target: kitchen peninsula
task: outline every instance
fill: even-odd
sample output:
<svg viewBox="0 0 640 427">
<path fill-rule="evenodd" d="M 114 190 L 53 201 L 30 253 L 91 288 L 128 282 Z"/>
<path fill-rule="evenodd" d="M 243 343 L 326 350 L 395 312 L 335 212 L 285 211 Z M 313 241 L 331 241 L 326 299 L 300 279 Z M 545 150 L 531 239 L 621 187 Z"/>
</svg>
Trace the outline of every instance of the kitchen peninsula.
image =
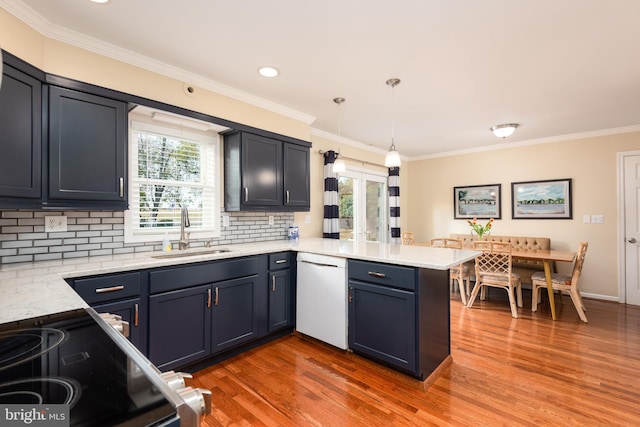
<svg viewBox="0 0 640 427">
<path fill-rule="evenodd" d="M 418 365 L 428 352 L 429 336 L 435 334 L 446 337 L 446 342 L 439 341 L 437 345 L 446 353 L 443 360 L 430 360 L 425 367 L 406 373 L 425 380 L 444 360 L 449 358 L 449 295 L 448 268 L 477 257 L 477 252 L 469 250 L 454 250 L 426 247 L 343 241 L 313 238 L 296 241 L 276 241 L 222 246 L 229 252 L 197 254 L 172 258 L 159 256 L 159 252 L 149 252 L 132 255 L 119 255 L 4 265 L 0 269 L 0 324 L 77 309 L 89 307 L 89 303 L 81 298 L 67 282 L 75 279 L 131 272 L 151 272 L 178 266 L 205 265 L 209 262 L 264 256 L 277 253 L 305 252 L 344 258 L 360 262 L 360 268 L 378 264 L 384 268 L 407 267 L 406 271 L 414 271 L 416 316 L 415 327 Z M 434 321 L 430 318 L 432 309 L 441 306 L 440 320 Z M 400 283 L 399 288 L 411 287 L 405 283 Z M 428 305 L 431 310 L 425 310 L 423 305 Z M 191 251 L 197 251 L 204 248 L 196 248 Z"/>
</svg>

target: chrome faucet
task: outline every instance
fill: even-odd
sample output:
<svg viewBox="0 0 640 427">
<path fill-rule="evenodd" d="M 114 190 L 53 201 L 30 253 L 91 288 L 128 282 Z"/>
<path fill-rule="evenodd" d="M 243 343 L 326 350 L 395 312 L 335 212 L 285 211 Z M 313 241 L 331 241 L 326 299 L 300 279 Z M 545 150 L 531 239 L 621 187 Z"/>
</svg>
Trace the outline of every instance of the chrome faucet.
<svg viewBox="0 0 640 427">
<path fill-rule="evenodd" d="M 185 228 L 190 227 L 190 223 L 188 211 L 186 206 L 181 206 L 181 219 L 180 224 L 181 226 L 180 239 L 178 243 L 178 250 L 185 250 L 189 248 L 189 232 L 185 233 Z"/>
</svg>

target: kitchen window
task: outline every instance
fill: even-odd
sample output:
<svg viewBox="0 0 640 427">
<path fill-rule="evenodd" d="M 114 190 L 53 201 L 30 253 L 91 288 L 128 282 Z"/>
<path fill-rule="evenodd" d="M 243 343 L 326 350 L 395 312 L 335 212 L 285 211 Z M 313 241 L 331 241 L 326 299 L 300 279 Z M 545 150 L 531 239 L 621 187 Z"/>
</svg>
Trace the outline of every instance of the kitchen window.
<svg viewBox="0 0 640 427">
<path fill-rule="evenodd" d="M 129 164 L 129 210 L 125 212 L 125 242 L 160 242 L 166 232 L 172 240 L 179 239 L 181 206 L 187 206 L 190 219 L 190 239 L 203 238 L 207 239 L 220 237 L 219 216 L 219 187 L 217 178 L 219 174 L 219 129 L 210 130 L 194 129 L 195 125 L 212 128 L 216 125 L 164 113 L 160 113 L 138 107 L 130 115 Z"/>
</svg>

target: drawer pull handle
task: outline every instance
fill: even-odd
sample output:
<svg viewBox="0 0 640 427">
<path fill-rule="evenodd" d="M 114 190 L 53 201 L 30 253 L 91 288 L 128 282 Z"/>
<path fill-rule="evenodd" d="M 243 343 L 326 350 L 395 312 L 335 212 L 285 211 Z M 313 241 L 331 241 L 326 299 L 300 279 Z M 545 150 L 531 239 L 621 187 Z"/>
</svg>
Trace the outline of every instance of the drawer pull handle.
<svg viewBox="0 0 640 427">
<path fill-rule="evenodd" d="M 118 285 L 116 286 L 104 288 L 99 288 L 95 289 L 95 293 L 104 293 L 117 291 L 122 290 L 125 288 L 124 285 Z"/>
<path fill-rule="evenodd" d="M 211 300 L 212 296 L 211 289 L 210 287 L 207 291 L 208 296 L 207 299 L 207 308 L 210 308 L 211 306 Z"/>
<path fill-rule="evenodd" d="M 282 264 L 287 262 L 288 261 L 284 259 L 282 260 L 277 260 L 276 259 L 275 264 Z"/>
<path fill-rule="evenodd" d="M 276 277 L 274 274 L 272 277 L 272 292 L 275 292 L 276 290 Z"/>
<path fill-rule="evenodd" d="M 218 306 L 219 300 L 219 288 L 217 287 L 215 287 L 215 295 L 214 306 Z"/>
<path fill-rule="evenodd" d="M 371 271 L 367 273 L 371 276 L 372 276 L 380 278 L 384 278 L 386 277 L 384 273 L 372 272 Z"/>
<path fill-rule="evenodd" d="M 137 327 L 139 323 L 139 305 L 137 302 L 134 306 L 134 326 L 136 326 Z"/>
</svg>

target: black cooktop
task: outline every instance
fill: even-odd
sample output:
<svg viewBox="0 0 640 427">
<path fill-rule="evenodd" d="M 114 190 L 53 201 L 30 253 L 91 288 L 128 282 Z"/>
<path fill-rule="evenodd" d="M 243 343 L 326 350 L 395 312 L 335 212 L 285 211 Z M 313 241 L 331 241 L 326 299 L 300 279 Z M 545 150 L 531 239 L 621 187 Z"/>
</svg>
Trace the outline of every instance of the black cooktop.
<svg viewBox="0 0 640 427">
<path fill-rule="evenodd" d="M 125 346 L 119 346 L 96 319 L 95 312 L 79 310 L 55 315 L 0 325 L 0 411 L 5 407 L 15 408 L 17 404 L 27 410 L 33 405 L 65 405 L 69 415 L 68 426 L 106 426 L 127 425 L 136 426 L 172 424 L 172 420 L 176 419 L 176 409 L 147 376 L 148 369 L 142 369 L 138 358 L 132 357 Z"/>
</svg>

